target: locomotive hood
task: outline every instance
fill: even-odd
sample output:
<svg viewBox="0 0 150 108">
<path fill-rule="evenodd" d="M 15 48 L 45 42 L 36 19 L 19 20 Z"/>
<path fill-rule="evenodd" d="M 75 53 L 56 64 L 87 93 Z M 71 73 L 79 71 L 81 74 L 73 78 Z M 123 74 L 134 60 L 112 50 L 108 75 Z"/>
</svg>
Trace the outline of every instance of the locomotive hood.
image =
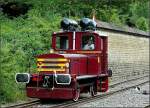
<svg viewBox="0 0 150 108">
<path fill-rule="evenodd" d="M 60 54 L 41 54 L 43 55 L 38 55 L 37 58 L 64 58 L 64 56 Z"/>
<path fill-rule="evenodd" d="M 68 73 L 67 70 L 69 67 L 70 62 L 72 62 L 74 60 L 78 60 L 80 62 L 81 59 L 85 59 L 86 61 L 87 57 L 86 55 L 78 54 L 43 54 L 38 56 L 37 57 L 37 70 L 38 72 L 51 73 L 55 72 L 58 73 L 62 74 L 63 73 Z"/>
<path fill-rule="evenodd" d="M 41 54 L 43 55 L 38 55 L 37 58 L 77 58 L 84 57 L 84 58 L 88 56 L 81 54 Z"/>
<path fill-rule="evenodd" d="M 88 56 L 81 54 L 60 54 L 62 55 L 66 58 L 71 58 L 69 59 L 74 58 L 86 58 Z"/>
</svg>

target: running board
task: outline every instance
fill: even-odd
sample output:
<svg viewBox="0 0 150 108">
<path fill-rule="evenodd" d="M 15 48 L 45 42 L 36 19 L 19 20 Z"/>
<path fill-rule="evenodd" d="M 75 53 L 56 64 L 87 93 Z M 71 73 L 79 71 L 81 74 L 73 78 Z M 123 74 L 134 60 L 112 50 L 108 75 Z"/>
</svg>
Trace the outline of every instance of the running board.
<svg viewBox="0 0 150 108">
<path fill-rule="evenodd" d="M 88 79 L 96 78 L 98 76 L 96 75 L 83 75 L 81 76 L 77 76 L 77 80 Z"/>
</svg>

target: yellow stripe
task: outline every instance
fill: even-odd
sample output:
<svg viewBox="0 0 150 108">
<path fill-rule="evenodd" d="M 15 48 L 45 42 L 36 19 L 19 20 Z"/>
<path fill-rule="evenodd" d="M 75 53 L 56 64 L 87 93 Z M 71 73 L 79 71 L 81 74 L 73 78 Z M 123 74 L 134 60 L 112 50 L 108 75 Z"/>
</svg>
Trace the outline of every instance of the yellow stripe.
<svg viewBox="0 0 150 108">
<path fill-rule="evenodd" d="M 66 66 L 66 64 L 52 64 L 40 63 L 42 64 L 37 63 L 37 66 Z"/>
<path fill-rule="evenodd" d="M 43 68 L 37 68 L 37 71 L 65 71 L 65 69 L 55 69 Z"/>
<path fill-rule="evenodd" d="M 39 58 L 36 60 L 40 62 L 45 61 L 55 61 L 53 62 L 58 61 L 66 62 L 68 60 L 63 58 L 55 59 L 47 59 Z"/>
</svg>

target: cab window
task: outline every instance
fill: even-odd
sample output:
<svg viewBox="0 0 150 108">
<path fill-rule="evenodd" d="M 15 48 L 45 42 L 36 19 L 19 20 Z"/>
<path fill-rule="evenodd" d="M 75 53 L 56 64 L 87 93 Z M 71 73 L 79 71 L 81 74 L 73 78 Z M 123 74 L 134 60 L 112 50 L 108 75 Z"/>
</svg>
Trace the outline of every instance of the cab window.
<svg viewBox="0 0 150 108">
<path fill-rule="evenodd" d="M 67 50 L 69 47 L 69 41 L 68 36 L 57 36 L 56 39 L 56 48 L 58 49 Z"/>
<path fill-rule="evenodd" d="M 95 48 L 95 39 L 93 35 L 83 35 L 82 38 L 82 50 L 94 50 Z"/>
</svg>

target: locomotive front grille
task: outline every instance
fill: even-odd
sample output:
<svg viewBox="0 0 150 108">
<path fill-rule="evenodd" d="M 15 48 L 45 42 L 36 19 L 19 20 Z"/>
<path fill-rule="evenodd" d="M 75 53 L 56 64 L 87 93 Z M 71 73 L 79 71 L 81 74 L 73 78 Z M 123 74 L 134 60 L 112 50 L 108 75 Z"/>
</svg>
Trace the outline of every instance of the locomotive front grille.
<svg viewBox="0 0 150 108">
<path fill-rule="evenodd" d="M 38 66 L 37 71 L 41 72 L 42 71 L 46 72 L 45 71 L 49 72 L 50 71 L 61 72 L 65 72 L 66 71 L 66 67 L 67 63 L 68 60 L 64 58 L 49 59 L 45 58 L 47 59 L 44 58 L 40 59 L 42 58 L 38 58 L 37 61 L 37 68 Z"/>
</svg>

